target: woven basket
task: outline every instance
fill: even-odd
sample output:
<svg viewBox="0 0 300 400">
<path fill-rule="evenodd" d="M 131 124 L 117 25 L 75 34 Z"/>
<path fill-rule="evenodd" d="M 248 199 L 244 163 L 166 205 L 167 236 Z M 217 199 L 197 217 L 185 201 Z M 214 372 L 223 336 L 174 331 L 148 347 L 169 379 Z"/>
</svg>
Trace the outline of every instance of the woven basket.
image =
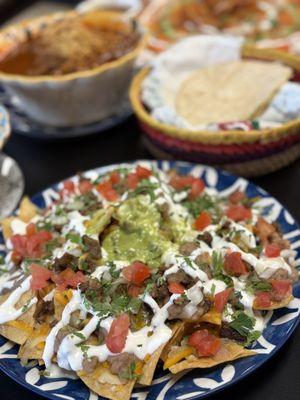
<svg viewBox="0 0 300 400">
<path fill-rule="evenodd" d="M 229 131 L 191 131 L 162 123 L 154 119 L 143 104 L 140 97 L 142 83 L 150 71 L 150 68 L 144 68 L 135 76 L 130 89 L 130 98 L 132 106 L 140 122 L 142 129 L 147 137 L 146 143 L 150 151 L 155 155 L 171 158 L 217 165 L 246 176 L 261 175 L 276 170 L 293 161 L 300 156 L 299 146 L 300 140 L 300 118 L 287 123 L 279 127 L 258 130 L 244 131 L 233 130 Z M 261 49 L 251 45 L 245 45 L 242 50 L 243 58 L 247 58 L 271 61 L 279 61 L 293 68 L 295 75 L 294 80 L 300 80 L 300 58 L 277 50 L 267 49 Z M 267 160 L 268 168 L 261 160 Z"/>
</svg>

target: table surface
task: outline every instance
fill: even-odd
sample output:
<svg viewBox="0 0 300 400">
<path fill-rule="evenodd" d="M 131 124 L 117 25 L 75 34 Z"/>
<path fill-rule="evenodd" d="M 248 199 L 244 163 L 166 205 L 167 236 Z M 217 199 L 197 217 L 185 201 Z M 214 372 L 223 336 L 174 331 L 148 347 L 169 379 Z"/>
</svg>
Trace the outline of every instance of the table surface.
<svg viewBox="0 0 300 400">
<path fill-rule="evenodd" d="M 4 152 L 15 159 L 19 164 L 24 174 L 25 180 L 25 193 L 31 195 L 54 183 L 78 172 L 104 165 L 139 159 L 151 159 L 151 156 L 144 147 L 139 129 L 134 118 L 130 117 L 127 121 L 115 128 L 103 133 L 76 139 L 60 141 L 47 141 L 30 139 L 14 133 L 5 147 Z M 300 381 L 298 371 L 300 367 L 300 328 L 277 354 L 256 372 L 239 383 L 217 395 L 210 396 L 211 400 L 231 399 L 256 400 L 267 398 L 274 400 L 295 400 L 300 398 Z M 292 165 L 272 174 L 252 180 L 262 187 L 286 206 L 298 221 L 300 221 L 300 191 L 299 187 L 300 179 L 300 159 Z M 42 398 L 15 383 L 0 372 L 2 400 L 7 400 L 12 398 L 26 400 L 37 400 Z M 3 13 L 0 20 L 5 20 Z"/>
</svg>

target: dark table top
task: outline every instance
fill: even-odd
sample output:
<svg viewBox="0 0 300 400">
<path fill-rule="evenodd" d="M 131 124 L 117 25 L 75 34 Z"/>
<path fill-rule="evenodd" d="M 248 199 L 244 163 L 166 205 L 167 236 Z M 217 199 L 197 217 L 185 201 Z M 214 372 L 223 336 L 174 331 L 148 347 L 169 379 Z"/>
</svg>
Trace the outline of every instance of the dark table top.
<svg viewBox="0 0 300 400">
<path fill-rule="evenodd" d="M 24 173 L 26 184 L 26 193 L 31 195 L 53 183 L 81 171 L 108 164 L 137 159 L 152 158 L 144 147 L 136 120 L 132 117 L 121 125 L 104 133 L 83 138 L 66 141 L 48 141 L 36 140 L 13 134 L 11 138 L 5 147 L 4 152 L 17 160 Z M 275 400 L 295 400 L 300 398 L 300 381 L 299 377 L 300 363 L 300 329 L 298 329 L 293 336 L 273 358 L 251 376 L 222 393 L 209 397 L 213 400 L 230 399 L 256 400 L 268 398 Z M 252 180 L 257 184 L 261 186 L 285 205 L 299 222 L 300 220 L 300 161 L 275 173 Z M 0 372 L 1 384 L 1 395 L 3 400 L 14 398 L 23 400 L 40 399 L 40 397 L 19 386 Z"/>
</svg>

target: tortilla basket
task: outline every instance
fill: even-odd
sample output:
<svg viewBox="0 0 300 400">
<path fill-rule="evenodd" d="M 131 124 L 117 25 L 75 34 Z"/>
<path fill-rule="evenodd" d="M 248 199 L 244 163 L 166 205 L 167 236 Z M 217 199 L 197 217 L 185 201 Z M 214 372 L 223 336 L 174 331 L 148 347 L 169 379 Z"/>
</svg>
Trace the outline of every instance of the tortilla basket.
<svg viewBox="0 0 300 400">
<path fill-rule="evenodd" d="M 130 89 L 130 98 L 133 109 L 144 133 L 144 140 L 150 152 L 157 158 L 176 159 L 213 165 L 244 176 L 257 176 L 269 173 L 279 169 L 295 161 L 300 155 L 300 117 L 282 125 L 280 127 L 245 131 L 238 130 L 200 131 L 187 130 L 162 123 L 153 118 L 142 102 L 140 94 L 143 81 L 150 72 L 150 68 L 144 68 L 135 76 Z M 266 61 L 278 61 L 294 69 L 293 81 L 300 81 L 300 58 L 278 50 L 258 48 L 252 45 L 244 45 L 242 49 L 242 58 L 255 59 Z"/>
</svg>

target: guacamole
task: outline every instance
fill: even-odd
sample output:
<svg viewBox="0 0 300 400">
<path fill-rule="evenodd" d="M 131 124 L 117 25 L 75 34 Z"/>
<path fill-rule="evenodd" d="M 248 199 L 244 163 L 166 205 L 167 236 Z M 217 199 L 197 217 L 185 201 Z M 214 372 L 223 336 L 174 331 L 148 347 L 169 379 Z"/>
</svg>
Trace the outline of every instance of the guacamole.
<svg viewBox="0 0 300 400">
<path fill-rule="evenodd" d="M 103 242 L 103 248 L 108 254 L 108 260 L 124 260 L 131 262 L 137 260 L 141 261 L 154 268 L 158 268 L 161 263 L 161 257 L 164 252 L 172 247 L 177 247 L 175 238 L 179 236 L 172 234 L 172 228 L 177 234 L 175 223 L 170 219 L 164 221 L 156 203 L 150 203 L 148 196 L 141 195 L 124 201 L 116 211 L 115 218 L 119 223 L 105 238 Z M 180 225 L 184 225 L 183 221 Z"/>
</svg>

